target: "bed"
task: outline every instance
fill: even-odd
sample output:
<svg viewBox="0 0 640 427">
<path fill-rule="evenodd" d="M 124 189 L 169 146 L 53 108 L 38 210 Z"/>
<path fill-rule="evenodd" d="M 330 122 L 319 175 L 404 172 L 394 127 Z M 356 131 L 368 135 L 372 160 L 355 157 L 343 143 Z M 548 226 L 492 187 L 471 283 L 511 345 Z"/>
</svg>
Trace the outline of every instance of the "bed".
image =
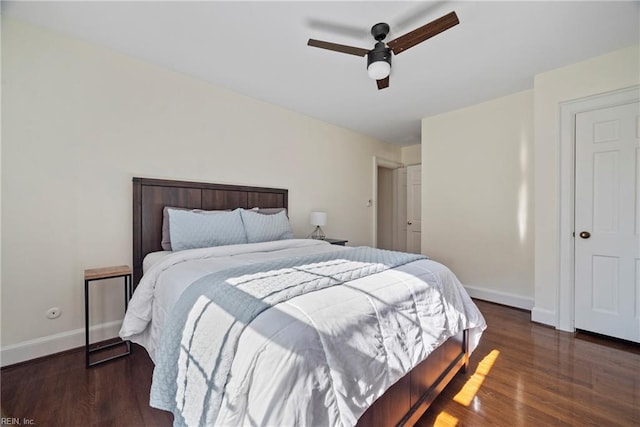
<svg viewBox="0 0 640 427">
<path fill-rule="evenodd" d="M 454 319 L 437 320 L 432 324 L 460 322 L 454 334 L 441 342 L 440 326 L 427 333 L 421 330 L 419 338 L 389 343 L 395 339 L 381 329 L 384 343 L 382 350 L 372 345 L 371 352 L 392 352 L 386 347 L 402 347 L 411 360 L 401 357 L 383 367 L 365 364 L 371 363 L 357 346 L 368 347 L 366 341 L 349 347 L 348 342 L 358 343 L 360 325 L 347 325 L 352 303 L 336 308 L 318 308 L 318 300 L 345 301 L 357 293 L 374 306 L 386 298 L 403 307 L 400 295 L 406 287 L 408 294 L 422 292 L 413 286 L 432 277 L 442 289 L 462 287 L 446 267 L 432 261 L 399 258 L 397 267 L 355 276 L 350 265 L 348 273 L 353 280 L 295 297 L 259 313 L 231 347 L 238 349 L 230 364 L 225 393 L 210 392 L 217 387 L 214 377 L 204 377 L 203 384 L 178 390 L 171 398 L 177 400 L 180 393 L 182 401 L 201 400 L 200 393 L 208 395 L 196 410 L 200 418 L 178 415 L 174 422 L 179 425 L 210 424 L 205 414 L 209 409 L 210 394 L 219 395 L 214 419 L 221 425 L 287 425 L 343 425 L 374 426 L 413 425 L 453 377 L 467 367 L 469 354 L 475 347 L 485 326 L 484 320 L 464 291 L 451 291 L 455 301 L 467 311 Z M 173 365 L 178 372 L 167 375 L 175 383 L 173 376 L 186 383 L 183 370 L 203 370 L 207 362 L 201 357 L 196 361 L 192 354 L 182 355 L 185 344 L 172 344 L 182 356 L 179 363 L 162 362 L 166 353 L 157 343 L 167 344 L 171 322 L 167 321 L 172 307 L 162 307 L 163 298 L 177 307 L 200 278 L 226 274 L 236 268 L 246 277 L 246 270 L 263 265 L 280 265 L 282 271 L 299 270 L 285 263 L 305 257 L 320 257 L 326 261 L 321 268 L 336 268 L 336 259 L 342 260 L 361 249 L 349 249 L 310 240 L 292 239 L 165 253 L 162 246 L 163 209 L 168 206 L 189 209 L 216 210 L 288 208 L 288 191 L 283 189 L 139 178 L 133 178 L 133 268 L 135 292 L 130 307 L 123 325 L 121 336 L 145 347 L 154 361 L 160 356 L 153 379 L 156 391 L 162 389 L 163 378 L 156 378 L 166 365 Z M 385 322 L 397 322 L 386 326 L 402 337 L 422 320 L 421 313 L 413 320 L 403 314 L 378 314 L 376 327 Z M 319 363 L 314 360 L 319 351 L 308 353 L 316 345 L 322 349 L 324 359 L 331 360 L 344 354 L 353 371 L 312 372 Z M 290 378 L 280 379 L 276 373 L 280 367 L 279 360 L 296 359 L 283 369 L 295 369 L 296 385 Z M 331 330 L 348 344 L 343 346 L 332 344 L 322 331 Z M 318 343 L 299 343 L 281 330 L 293 331 Z M 276 332 L 270 330 L 285 318 L 290 326 Z M 379 294 L 370 294 L 368 282 L 378 282 Z M 368 371 L 385 373 L 371 380 L 366 377 Z M 153 266 L 148 265 L 149 255 L 158 257 Z M 307 388 L 315 391 L 318 397 L 308 397 Z M 175 328 L 184 335 L 187 325 Z M 177 412 L 156 402 L 154 406 Z M 203 299 L 193 298 L 194 306 Z M 277 366 L 263 378 L 259 376 Z M 322 383 L 325 375 L 331 384 Z M 339 335 L 349 331 L 347 339 Z M 271 395 L 260 387 L 273 390 Z M 367 329 L 365 317 L 361 328 Z M 327 312 L 316 318 L 316 312 Z M 418 340 L 425 349 L 418 348 Z"/>
</svg>

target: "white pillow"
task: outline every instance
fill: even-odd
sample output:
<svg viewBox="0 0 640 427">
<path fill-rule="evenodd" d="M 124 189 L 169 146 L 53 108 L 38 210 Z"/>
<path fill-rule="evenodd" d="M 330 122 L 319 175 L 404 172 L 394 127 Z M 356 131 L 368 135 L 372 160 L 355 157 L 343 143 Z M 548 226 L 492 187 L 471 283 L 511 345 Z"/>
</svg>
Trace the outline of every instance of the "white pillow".
<svg viewBox="0 0 640 427">
<path fill-rule="evenodd" d="M 279 212 L 274 214 L 261 214 L 251 210 L 247 210 L 241 209 L 241 215 L 248 243 L 253 243 L 278 240 L 294 238 L 294 236 L 285 210 Z"/>
<path fill-rule="evenodd" d="M 168 208 L 171 245 L 173 251 L 198 248 L 247 243 L 247 237 L 244 230 L 243 223 L 239 209 L 232 211 L 223 211 L 212 214 L 211 210 L 207 213 L 174 209 Z"/>
</svg>

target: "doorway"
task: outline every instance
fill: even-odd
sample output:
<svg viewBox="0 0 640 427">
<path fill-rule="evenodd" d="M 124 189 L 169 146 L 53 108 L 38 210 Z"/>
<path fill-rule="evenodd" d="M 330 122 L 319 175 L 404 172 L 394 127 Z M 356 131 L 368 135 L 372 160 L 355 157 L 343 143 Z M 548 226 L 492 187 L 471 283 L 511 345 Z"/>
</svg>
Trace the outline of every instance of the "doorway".
<svg viewBox="0 0 640 427">
<path fill-rule="evenodd" d="M 394 189 L 393 172 L 398 169 L 392 169 L 382 166 L 378 166 L 377 172 L 378 180 L 376 204 L 377 216 L 377 248 L 391 250 L 395 249 L 393 239 L 393 230 L 394 226 L 393 222 L 394 206 Z"/>
<path fill-rule="evenodd" d="M 380 158 L 374 156 L 373 209 L 373 247 L 384 249 L 400 251 L 406 251 L 406 214 L 407 210 L 406 203 L 406 168 L 400 163 Z"/>
<path fill-rule="evenodd" d="M 415 165 L 405 166 L 400 163 L 374 157 L 373 203 L 369 203 L 373 208 L 373 247 L 406 252 L 421 253 L 421 165 Z"/>
<path fill-rule="evenodd" d="M 592 145 L 603 148 L 619 132 L 611 119 L 602 119 L 600 111 L 640 102 L 640 86 L 630 88 L 567 102 L 561 104 L 561 126 L 560 235 L 560 284 L 558 298 L 557 329 L 574 332 L 576 328 L 591 330 L 598 329 L 583 323 L 585 317 L 590 321 L 597 317 L 582 312 L 585 308 L 590 311 L 613 312 L 621 309 L 625 313 L 631 303 L 636 313 L 624 322 L 625 326 L 640 330 L 640 300 L 638 254 L 640 250 L 639 223 L 637 215 L 640 211 L 637 192 L 640 185 L 640 172 L 619 171 L 613 158 L 630 159 L 637 165 L 640 161 L 638 143 L 640 132 L 638 119 L 631 119 L 630 127 L 635 139 L 631 154 L 612 154 L 616 150 L 604 149 L 601 155 L 593 151 L 587 152 L 585 164 L 595 166 L 595 174 L 605 178 L 593 178 L 594 170 L 581 173 L 583 154 L 578 134 L 588 131 L 590 140 L 600 141 Z M 601 249 L 598 241 L 612 236 L 610 224 L 614 216 L 623 228 L 632 227 L 633 235 L 628 238 L 627 248 L 621 251 L 629 260 L 615 260 L 616 256 Z M 634 192 L 630 209 L 621 198 L 623 193 L 616 194 L 613 186 L 619 178 L 619 183 L 632 186 Z M 635 287 L 635 295 L 621 303 L 620 292 L 627 292 L 628 287 Z M 634 276 L 630 283 L 614 290 L 612 285 L 630 275 Z M 586 188 L 584 183 L 595 182 L 597 195 L 594 201 L 594 187 Z M 616 331 L 599 331 L 612 336 L 621 336 Z M 594 202 L 598 205 L 595 209 L 601 211 L 594 214 Z M 625 338 L 634 340 L 633 333 Z M 615 209 L 612 197 L 617 200 Z M 615 264 L 627 267 L 616 268 Z M 595 215 L 601 216 L 594 222 Z M 591 251 L 585 254 L 587 247 Z"/>
<path fill-rule="evenodd" d="M 407 166 L 407 182 L 406 189 L 407 199 L 406 244 L 406 251 L 412 253 L 421 253 L 421 165 Z"/>
</svg>

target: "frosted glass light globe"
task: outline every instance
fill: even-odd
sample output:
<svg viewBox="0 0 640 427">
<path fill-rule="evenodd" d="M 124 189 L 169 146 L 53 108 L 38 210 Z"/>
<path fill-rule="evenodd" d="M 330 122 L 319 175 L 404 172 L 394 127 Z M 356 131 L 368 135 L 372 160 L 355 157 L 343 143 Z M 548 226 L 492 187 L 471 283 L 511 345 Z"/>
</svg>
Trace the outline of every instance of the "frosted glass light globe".
<svg viewBox="0 0 640 427">
<path fill-rule="evenodd" d="M 370 64 L 368 68 L 368 73 L 369 77 L 375 80 L 380 80 L 385 78 L 389 76 L 391 67 L 389 63 L 385 61 L 377 61 Z"/>
</svg>

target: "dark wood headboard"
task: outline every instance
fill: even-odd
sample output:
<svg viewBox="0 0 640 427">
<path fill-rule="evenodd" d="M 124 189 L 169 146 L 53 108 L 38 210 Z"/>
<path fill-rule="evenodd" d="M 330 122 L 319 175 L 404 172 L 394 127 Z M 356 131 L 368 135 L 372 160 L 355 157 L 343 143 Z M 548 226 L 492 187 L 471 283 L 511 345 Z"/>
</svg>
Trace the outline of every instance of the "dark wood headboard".
<svg viewBox="0 0 640 427">
<path fill-rule="evenodd" d="M 142 265 L 144 257 L 150 252 L 161 251 L 163 208 L 167 206 L 209 210 L 217 210 L 258 207 L 263 208 L 288 208 L 288 190 L 281 189 L 181 181 L 141 178 L 133 177 L 133 285 L 136 287 L 142 275 Z"/>
</svg>

